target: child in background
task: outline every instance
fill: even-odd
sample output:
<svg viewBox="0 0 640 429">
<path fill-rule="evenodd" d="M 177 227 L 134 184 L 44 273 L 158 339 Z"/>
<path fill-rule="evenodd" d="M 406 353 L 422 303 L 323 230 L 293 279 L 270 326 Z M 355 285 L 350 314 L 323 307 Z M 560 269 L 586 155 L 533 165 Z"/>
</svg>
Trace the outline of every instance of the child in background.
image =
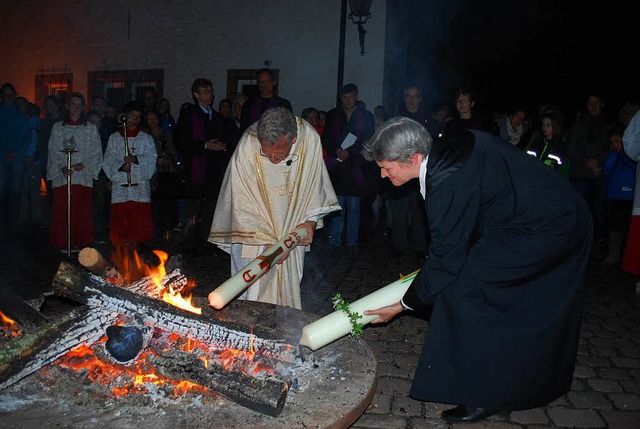
<svg viewBox="0 0 640 429">
<path fill-rule="evenodd" d="M 608 190 L 606 211 L 608 238 L 608 256 L 601 262 L 605 265 L 611 265 L 619 263 L 621 259 L 621 251 L 623 244 L 623 239 L 626 235 L 631 215 L 637 163 L 629 158 L 622 149 L 622 132 L 621 128 L 615 128 L 609 134 L 610 146 L 611 150 L 604 163 L 602 172 L 608 179 Z"/>
</svg>

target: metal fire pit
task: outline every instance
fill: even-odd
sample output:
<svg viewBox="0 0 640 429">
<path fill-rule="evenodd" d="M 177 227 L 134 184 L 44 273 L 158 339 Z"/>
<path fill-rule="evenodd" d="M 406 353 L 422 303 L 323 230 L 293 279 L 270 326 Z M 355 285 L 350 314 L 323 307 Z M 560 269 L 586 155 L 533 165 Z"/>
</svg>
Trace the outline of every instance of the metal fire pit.
<svg viewBox="0 0 640 429">
<path fill-rule="evenodd" d="M 346 428 L 355 422 L 367 408 L 375 393 L 377 380 L 376 359 L 373 352 L 364 341 L 345 337 L 315 352 L 302 348 L 302 361 L 294 366 L 291 377 L 295 379 L 281 414 L 275 418 L 252 411 L 214 393 L 202 395 L 190 392 L 179 398 L 158 397 L 152 393 L 140 393 L 116 398 L 100 393 L 97 386 L 79 376 L 77 378 L 53 364 L 0 392 L 0 428 L 60 427 L 89 428 L 201 428 L 208 427 L 233 428 Z M 320 316 L 290 308 L 248 301 L 235 301 L 219 312 L 207 306 L 205 298 L 194 298 L 194 304 L 203 308 L 203 316 L 234 323 L 248 332 L 252 327 L 255 335 L 265 338 L 281 338 L 296 346 L 303 327 Z"/>
</svg>

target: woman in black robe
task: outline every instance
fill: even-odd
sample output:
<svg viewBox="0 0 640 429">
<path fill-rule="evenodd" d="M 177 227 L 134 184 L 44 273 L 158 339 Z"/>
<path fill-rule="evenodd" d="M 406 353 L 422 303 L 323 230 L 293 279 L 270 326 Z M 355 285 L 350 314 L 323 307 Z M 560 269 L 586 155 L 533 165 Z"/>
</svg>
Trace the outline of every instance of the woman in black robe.
<svg viewBox="0 0 640 429">
<path fill-rule="evenodd" d="M 495 136 L 479 130 L 461 131 L 434 143 L 423 127 L 407 118 L 395 118 L 386 123 L 365 146 L 365 157 L 377 161 L 382 175 L 398 186 L 415 177 L 421 179 L 421 192 L 425 195 L 431 240 L 428 259 L 399 303 L 364 313 L 380 315 L 375 323 L 386 322 L 405 309 L 421 312 L 433 309 L 423 350 L 412 385 L 411 396 L 420 400 L 459 405 L 441 415 L 448 422 L 477 421 L 501 411 L 534 408 L 551 402 L 571 389 L 581 318 L 585 273 L 592 241 L 592 220 L 587 206 L 568 181 L 537 160 Z"/>
</svg>

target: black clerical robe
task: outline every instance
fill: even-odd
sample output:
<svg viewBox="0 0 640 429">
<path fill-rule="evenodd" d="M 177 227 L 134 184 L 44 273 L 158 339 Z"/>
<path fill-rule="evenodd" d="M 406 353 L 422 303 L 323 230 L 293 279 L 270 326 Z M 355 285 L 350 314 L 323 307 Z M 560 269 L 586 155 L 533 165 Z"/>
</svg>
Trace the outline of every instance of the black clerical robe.
<svg viewBox="0 0 640 429">
<path fill-rule="evenodd" d="M 564 177 L 518 149 L 485 132 L 473 130 L 434 144 L 428 159 L 426 204 L 432 240 L 428 259 L 403 298 L 404 303 L 420 311 L 434 305 L 424 346 L 413 381 L 411 396 L 421 400 L 505 410 L 524 409 L 545 405 L 568 391 L 571 385 L 580 328 L 585 273 L 592 241 L 592 221 L 587 205 Z"/>
</svg>

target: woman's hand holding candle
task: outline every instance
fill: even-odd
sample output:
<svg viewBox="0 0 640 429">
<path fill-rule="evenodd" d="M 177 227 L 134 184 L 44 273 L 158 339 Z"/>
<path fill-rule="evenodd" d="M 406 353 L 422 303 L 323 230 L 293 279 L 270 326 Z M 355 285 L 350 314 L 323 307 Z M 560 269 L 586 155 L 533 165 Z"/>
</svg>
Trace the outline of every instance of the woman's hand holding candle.
<svg viewBox="0 0 640 429">
<path fill-rule="evenodd" d="M 365 315 L 378 315 L 379 317 L 371 321 L 372 324 L 384 323 L 390 320 L 403 311 L 404 309 L 400 302 L 394 304 L 371 310 L 366 310 L 362 313 Z"/>
</svg>

